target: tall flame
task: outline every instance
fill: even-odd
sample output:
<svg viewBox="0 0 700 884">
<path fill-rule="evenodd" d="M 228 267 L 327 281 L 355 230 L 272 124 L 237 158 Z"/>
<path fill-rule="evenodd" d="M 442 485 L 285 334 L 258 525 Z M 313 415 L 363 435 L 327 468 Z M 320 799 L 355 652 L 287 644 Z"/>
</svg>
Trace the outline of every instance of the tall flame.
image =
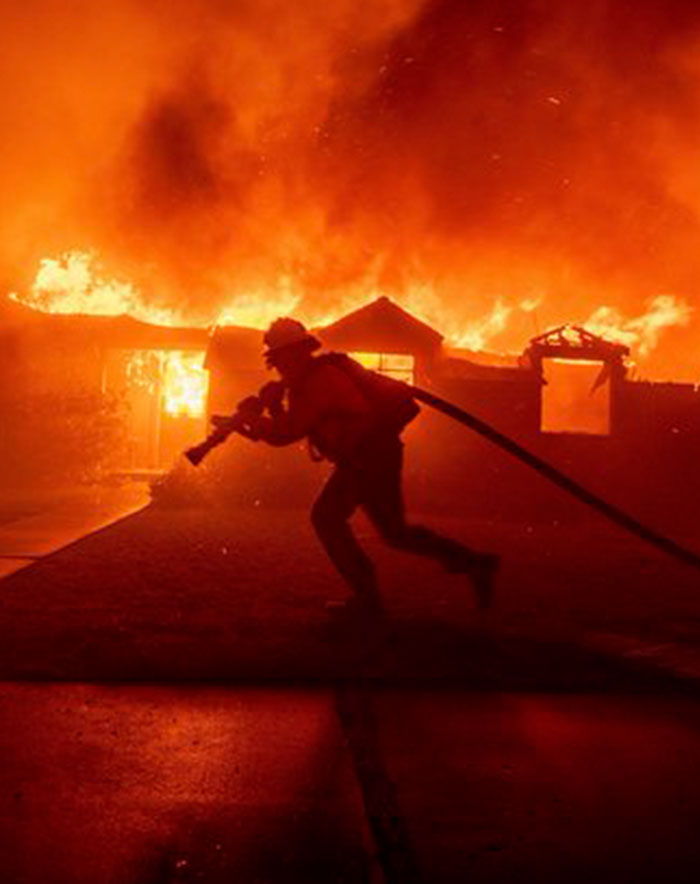
<svg viewBox="0 0 700 884">
<path fill-rule="evenodd" d="M 636 3 L 460 0 L 299 0 L 287 4 L 265 0 L 103 1 L 97 4 L 34 0 L 3 5 L 0 75 L 8 87 L 0 98 L 2 212 L 0 216 L 0 285 L 15 289 L 39 253 L 49 255 L 24 300 L 51 311 L 125 313 L 159 324 L 205 325 L 218 321 L 264 326 L 275 314 L 292 312 L 309 324 L 322 324 L 384 293 L 464 347 L 520 350 L 536 331 L 589 317 L 592 327 L 621 336 L 673 373 L 698 374 L 697 334 L 678 333 L 678 346 L 666 346 L 662 333 L 674 319 L 661 300 L 646 319 L 644 299 L 663 291 L 694 301 L 700 289 L 700 193 L 695 125 L 700 109 L 700 4 L 685 0 L 640 0 Z M 116 272 L 102 272 L 88 254 L 66 251 L 75 247 L 95 249 Z M 538 318 L 521 306 L 541 291 L 546 301 Z"/>
<path fill-rule="evenodd" d="M 209 373 L 203 366 L 204 354 L 179 351 L 169 351 L 165 357 L 163 376 L 163 407 L 166 413 L 173 416 L 184 416 L 195 418 L 203 416 L 205 412 L 209 380 Z"/>
<path fill-rule="evenodd" d="M 311 326 L 323 326 L 385 293 L 368 279 L 367 286 L 352 286 L 332 311 L 311 312 L 300 289 L 289 276 L 282 276 L 268 288 L 236 293 L 222 310 L 195 322 L 182 310 L 154 305 L 131 283 L 107 277 L 94 252 L 71 251 L 54 258 L 42 259 L 35 278 L 26 295 L 12 294 L 13 299 L 43 312 L 63 314 L 128 315 L 149 323 L 170 326 L 213 324 L 264 328 L 276 317 L 293 314 Z M 535 295 L 507 300 L 504 296 L 495 298 L 489 311 L 471 320 L 461 320 L 459 314 L 445 308 L 445 301 L 431 284 L 414 282 L 407 285 L 395 299 L 406 309 L 444 334 L 448 345 L 473 351 L 483 351 L 498 345 L 498 339 L 517 317 L 534 316 L 545 296 Z M 660 295 L 650 300 L 643 314 L 629 317 L 616 307 L 600 306 L 582 323 L 589 331 L 630 346 L 638 358 L 645 358 L 656 348 L 664 330 L 689 324 L 694 309 L 682 299 L 672 295 Z M 520 351 L 534 329 L 523 330 Z"/>
<path fill-rule="evenodd" d="M 104 277 L 97 261 L 96 255 L 91 252 L 71 251 L 63 254 L 58 258 L 45 258 L 41 260 L 37 274 L 27 294 L 20 296 L 15 293 L 9 295 L 12 299 L 44 312 L 59 314 L 116 315 L 128 315 L 154 324 L 165 325 L 182 325 L 182 317 L 178 311 L 154 306 L 146 302 L 142 295 L 129 283 Z"/>
<path fill-rule="evenodd" d="M 403 306 L 415 315 L 445 334 L 446 340 L 450 346 L 476 352 L 487 350 L 506 329 L 510 321 L 517 315 L 528 315 L 534 313 L 543 301 L 542 295 L 524 297 L 512 303 L 506 303 L 505 297 L 497 297 L 488 312 L 477 318 L 469 321 L 460 321 L 452 311 L 446 310 L 444 303 L 433 286 L 415 284 L 409 288 L 402 300 Z"/>
<path fill-rule="evenodd" d="M 179 417 L 199 418 L 205 414 L 209 380 L 209 373 L 204 367 L 205 352 L 201 351 L 182 351 L 136 350 L 130 353 L 126 366 L 126 375 L 131 386 L 144 388 L 150 395 L 159 396 L 163 411 L 170 416 Z"/>
<path fill-rule="evenodd" d="M 220 325 L 236 325 L 257 328 L 267 327 L 273 320 L 281 316 L 291 315 L 296 311 L 301 299 L 300 294 L 295 291 L 289 278 L 283 277 L 276 286 L 267 291 L 248 292 L 238 296 L 226 307 L 220 313 L 216 321 Z"/>
<path fill-rule="evenodd" d="M 641 357 L 646 357 L 657 345 L 661 334 L 671 327 L 688 325 L 693 311 L 692 307 L 683 300 L 671 295 L 660 295 L 648 301 L 647 310 L 637 317 L 625 318 L 618 309 L 605 306 L 598 308 L 583 324 L 586 329 L 603 337 L 625 344 L 633 349 Z"/>
<path fill-rule="evenodd" d="M 41 260 L 35 277 L 28 291 L 22 294 L 14 292 L 8 296 L 13 300 L 42 312 L 53 314 L 75 314 L 112 316 L 127 315 L 148 323 L 164 326 L 237 325 L 255 328 L 263 328 L 276 318 L 296 312 L 303 297 L 286 275 L 264 290 L 246 291 L 231 297 L 227 305 L 217 313 L 202 317 L 194 317 L 179 309 L 153 305 L 132 283 L 106 277 L 96 253 L 75 250 L 64 253 L 57 258 L 45 258 Z M 312 313 L 302 311 L 299 316 L 311 325 L 322 325 L 332 322 L 342 314 L 340 310 L 334 312 Z M 364 302 L 359 293 L 355 299 L 348 302 L 354 308 Z"/>
</svg>

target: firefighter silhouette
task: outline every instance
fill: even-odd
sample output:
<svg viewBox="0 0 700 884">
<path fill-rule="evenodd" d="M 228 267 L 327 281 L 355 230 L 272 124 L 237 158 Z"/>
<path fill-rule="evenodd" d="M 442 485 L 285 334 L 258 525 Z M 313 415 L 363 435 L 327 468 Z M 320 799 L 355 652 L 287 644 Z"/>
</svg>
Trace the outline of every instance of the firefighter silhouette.
<svg viewBox="0 0 700 884">
<path fill-rule="evenodd" d="M 332 563 L 355 594 L 345 603 L 347 614 L 382 615 L 382 605 L 374 566 L 353 533 L 349 520 L 357 508 L 363 509 L 387 545 L 439 561 L 448 572 L 468 575 L 480 608 L 490 606 L 494 576 L 499 564 L 499 556 L 477 552 L 462 544 L 406 520 L 402 489 L 403 444 L 400 432 L 419 412 L 408 385 L 368 370 L 343 353 L 315 354 L 322 344 L 299 322 L 288 317 L 274 321 L 264 337 L 266 364 L 277 371 L 282 379 L 265 384 L 258 396 L 247 400 L 244 423 L 235 429 L 246 437 L 280 447 L 307 438 L 313 457 L 329 459 L 336 467 L 312 508 L 311 522 Z"/>
</svg>

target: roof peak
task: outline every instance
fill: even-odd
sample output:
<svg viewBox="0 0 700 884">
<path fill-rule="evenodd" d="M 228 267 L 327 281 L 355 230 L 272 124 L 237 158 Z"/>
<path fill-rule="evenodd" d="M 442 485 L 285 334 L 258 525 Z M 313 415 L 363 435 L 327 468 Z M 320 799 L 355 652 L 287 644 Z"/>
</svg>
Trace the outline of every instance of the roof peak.
<svg viewBox="0 0 700 884">
<path fill-rule="evenodd" d="M 383 322 L 392 321 L 411 331 L 414 336 L 422 338 L 430 342 L 432 346 L 439 346 L 444 336 L 426 323 L 411 313 L 387 295 L 383 294 L 350 312 L 334 322 L 316 329 L 318 334 L 333 334 L 349 331 L 357 325 L 371 324 L 373 322 Z"/>
</svg>

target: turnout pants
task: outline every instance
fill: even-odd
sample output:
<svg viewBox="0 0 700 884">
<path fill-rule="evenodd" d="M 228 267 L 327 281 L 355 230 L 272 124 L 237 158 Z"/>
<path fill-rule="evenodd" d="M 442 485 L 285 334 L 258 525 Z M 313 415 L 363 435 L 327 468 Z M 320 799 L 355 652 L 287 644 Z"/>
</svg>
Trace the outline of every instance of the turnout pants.
<svg viewBox="0 0 700 884">
<path fill-rule="evenodd" d="M 436 533 L 421 525 L 413 525 L 406 522 L 402 488 L 403 443 L 396 434 L 370 437 L 352 457 L 338 464 L 314 505 L 311 516 L 313 526 L 331 561 L 350 587 L 362 601 L 372 605 L 380 604 L 374 566 L 358 542 L 349 524 L 349 519 L 359 506 L 364 510 L 386 543 L 393 547 L 438 561 L 450 572 L 467 572 L 479 555 L 464 545 Z"/>
</svg>

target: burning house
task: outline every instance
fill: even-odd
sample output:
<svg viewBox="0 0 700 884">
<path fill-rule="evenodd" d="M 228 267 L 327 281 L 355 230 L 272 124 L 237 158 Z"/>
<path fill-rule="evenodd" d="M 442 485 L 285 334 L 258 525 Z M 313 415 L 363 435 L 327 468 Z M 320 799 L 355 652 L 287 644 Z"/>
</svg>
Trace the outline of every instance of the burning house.
<svg viewBox="0 0 700 884">
<path fill-rule="evenodd" d="M 533 338 L 519 357 L 489 359 L 487 355 L 449 349 L 440 334 L 383 296 L 315 332 L 327 348 L 348 351 L 369 367 L 438 392 L 586 482 L 633 501 L 637 507 L 652 514 L 660 497 L 674 498 L 674 490 L 695 481 L 694 456 L 700 441 L 700 394 L 694 385 L 643 382 L 628 379 L 629 348 L 574 326 L 563 326 Z M 434 415 L 428 415 L 409 431 L 416 440 L 415 474 L 426 489 L 426 500 L 439 487 L 468 487 L 476 500 L 492 502 L 517 499 L 516 509 L 522 509 L 525 499 L 535 506 L 549 491 L 484 442 L 449 425 Z M 261 334 L 247 328 L 218 328 L 211 337 L 206 364 L 210 374 L 210 411 L 223 411 L 268 379 L 261 362 Z"/>
<path fill-rule="evenodd" d="M 326 349 L 347 352 L 367 367 L 411 383 L 421 383 L 427 379 L 440 357 L 443 338 L 440 334 L 402 309 L 386 297 L 381 297 L 333 323 L 313 330 Z M 231 405 L 269 379 L 261 359 L 262 337 L 259 331 L 244 328 L 220 327 L 215 330 L 210 341 L 206 364 L 211 376 L 210 412 L 230 410 Z"/>
<path fill-rule="evenodd" d="M 208 338 L 207 330 L 156 326 L 125 316 L 106 316 L 43 314 L 8 301 L 2 326 L 3 378 L 1 395 L 5 413 L 4 432 L 5 446 L 10 452 L 18 448 L 11 429 L 14 422 L 21 428 L 30 414 L 37 441 L 54 449 L 54 457 L 69 456 L 60 446 L 71 433 L 76 437 L 72 447 L 76 460 L 80 458 L 80 439 L 85 440 L 85 460 L 90 461 L 91 453 L 87 439 L 105 420 L 116 430 L 109 444 L 113 447 L 104 463 L 112 470 L 135 472 L 161 469 L 171 463 L 185 444 L 205 431 L 208 376 L 203 366 Z"/>
<path fill-rule="evenodd" d="M 346 351 L 370 368 L 438 392 L 582 480 L 601 485 L 645 511 L 653 510 L 660 497 L 674 498 L 670 489 L 696 481 L 692 464 L 700 439 L 700 395 L 695 385 L 636 381 L 628 377 L 629 347 L 575 326 L 562 326 L 532 338 L 520 356 L 498 357 L 448 347 L 442 334 L 388 298 L 383 296 L 315 330 L 325 348 Z M 223 325 L 212 330 L 154 325 L 128 317 L 43 314 L 12 302 L 5 326 L 3 352 L 14 354 L 4 367 L 21 380 L 21 390 L 43 391 L 47 403 L 87 397 L 86 407 L 108 401 L 119 411 L 122 433 L 120 456 L 109 459 L 110 468 L 134 473 L 168 468 L 183 449 L 205 435 L 208 414 L 230 411 L 239 400 L 270 379 L 262 360 L 262 333 L 256 328 Z M 445 424 L 438 416 L 429 414 L 408 431 L 416 441 L 412 473 L 427 499 L 453 498 L 454 487 L 468 486 L 475 501 L 535 501 L 544 494 L 538 483 L 481 440 Z M 268 473 L 287 469 L 285 457 L 275 468 L 269 458 L 242 448 L 237 458 L 258 457 Z M 16 383 L 7 382 L 4 390 L 20 391 Z M 441 484 L 452 493 L 438 492 Z"/>
<path fill-rule="evenodd" d="M 222 10 L 196 2 L 171 8 L 108 3 L 109 10 L 40 3 L 41 14 L 21 12 L 5 21 L 7 80 L 3 157 L 2 288 L 51 317 L 24 316 L 3 331 L 6 398 L 23 389 L 74 390 L 121 401 L 128 416 L 123 464 L 130 469 L 165 467 L 181 443 L 204 430 L 205 410 L 227 407 L 261 379 L 255 330 L 279 315 L 293 314 L 317 329 L 326 345 L 354 352 L 369 365 L 436 388 L 555 457 L 609 466 L 619 445 L 641 453 L 640 435 L 675 453 L 692 447 L 697 431 L 697 333 L 691 322 L 700 275 L 695 147 L 687 122 L 694 88 L 695 7 L 671 17 L 663 3 L 645 3 L 643 16 L 615 12 L 611 3 L 584 14 L 579 3 L 554 4 L 540 15 L 527 4 L 440 2 L 380 3 L 369 12 L 346 3 L 280 5 L 274 14 L 258 3 Z M 592 334 L 649 355 L 649 376 L 689 380 L 685 385 L 642 382 L 623 375 L 623 361 L 597 341 L 536 339 L 570 319 Z M 536 336 L 522 359 L 484 360 L 475 350 L 521 351 Z M 409 314 L 387 300 L 361 307 L 369 292 L 390 294 Z M 661 331 L 674 327 L 674 342 L 656 347 Z M 219 326 L 210 344 L 204 328 Z"/>
<path fill-rule="evenodd" d="M 9 493 L 0 515 L 12 529 L 15 503 L 32 481 L 57 500 L 80 484 L 153 479 L 155 503 L 231 503 L 229 512 L 148 512 L 11 580 L 4 597 L 5 695 L 2 880 L 10 881 L 364 879 L 683 881 L 697 876 L 697 711 L 677 687 L 698 672 L 696 578 L 596 520 L 568 532 L 558 525 L 601 516 L 492 443 L 423 402 L 404 434 L 407 512 L 504 559 L 504 586 L 489 620 L 467 610 L 465 574 L 444 578 L 386 553 L 388 630 L 325 631 L 321 604 L 342 590 L 298 526 L 330 466 L 310 460 L 304 443 L 277 450 L 233 435 L 197 469 L 179 454 L 206 437 L 211 415 L 228 412 L 272 378 L 262 360 L 263 330 L 279 316 L 295 316 L 330 349 L 454 403 L 650 528 L 697 550 L 700 519 L 700 177 L 698 163 L 700 1 L 477 0 L 82 2 L 3 3 L 0 116 L 0 483 Z"/>
</svg>

